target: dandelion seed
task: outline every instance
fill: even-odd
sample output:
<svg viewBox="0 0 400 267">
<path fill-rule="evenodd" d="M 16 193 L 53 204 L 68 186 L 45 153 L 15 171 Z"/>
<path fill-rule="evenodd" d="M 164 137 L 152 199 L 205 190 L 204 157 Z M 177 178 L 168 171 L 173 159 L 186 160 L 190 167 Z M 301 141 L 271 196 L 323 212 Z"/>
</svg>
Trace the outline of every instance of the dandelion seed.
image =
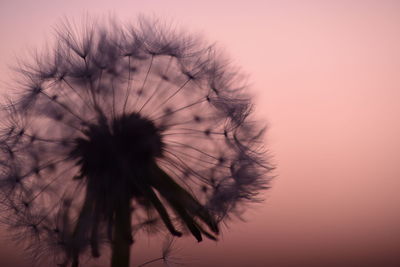
<svg viewBox="0 0 400 267">
<path fill-rule="evenodd" d="M 150 260 L 138 265 L 138 267 L 142 267 L 155 262 L 159 261 L 163 261 L 163 262 L 166 266 L 177 265 L 184 265 L 181 258 L 179 258 L 173 255 L 173 254 L 178 252 L 181 249 L 177 249 L 174 247 L 175 243 L 175 239 L 171 236 L 167 236 L 164 241 L 163 244 L 162 249 L 162 253 L 161 257 Z"/>
<path fill-rule="evenodd" d="M 257 193 L 266 187 L 268 180 L 266 175 L 271 168 L 267 164 L 262 144 L 262 131 L 251 117 L 251 101 L 245 91 L 246 86 L 224 60 L 218 57 L 214 47 L 205 45 L 198 38 L 161 27 L 159 23 L 142 19 L 136 27 L 120 28 L 116 22 L 108 24 L 90 23 L 80 28 L 68 21 L 58 28 L 55 49 L 35 58 L 33 63 L 21 63 L 18 95 L 3 106 L 5 114 L 0 130 L 0 183 L 1 201 L 5 210 L 2 221 L 10 226 L 18 241 L 28 245 L 38 265 L 48 263 L 49 258 L 57 266 L 80 266 L 83 257 L 100 257 L 107 244 L 111 249 L 111 266 L 129 267 L 131 246 L 137 231 L 157 232 L 163 228 L 176 238 L 188 232 L 199 242 L 205 237 L 216 241 L 219 231 L 219 222 L 237 213 L 246 202 L 255 201 Z M 162 259 L 167 259 L 169 252 L 168 248 Z"/>
</svg>

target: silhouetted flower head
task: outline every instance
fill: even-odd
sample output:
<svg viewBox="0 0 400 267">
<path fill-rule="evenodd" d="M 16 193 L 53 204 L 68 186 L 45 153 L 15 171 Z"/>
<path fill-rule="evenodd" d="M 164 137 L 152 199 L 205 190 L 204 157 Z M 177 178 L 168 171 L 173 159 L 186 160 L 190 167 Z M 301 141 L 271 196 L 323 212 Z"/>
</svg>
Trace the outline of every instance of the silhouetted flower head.
<svg viewBox="0 0 400 267">
<path fill-rule="evenodd" d="M 81 28 L 67 22 L 58 28 L 54 48 L 34 56 L 33 60 L 20 63 L 18 85 L 14 95 L 5 103 L 1 129 L 0 186 L 4 219 L 19 240 L 30 244 L 38 260 L 48 261 L 50 254 L 56 264 L 77 266 L 82 255 L 100 256 L 103 244 L 111 243 L 114 249 L 120 251 L 133 242 L 132 234 L 142 229 L 167 229 L 174 237 L 188 231 L 200 242 L 203 235 L 214 240 L 219 231 L 218 223 L 239 211 L 245 202 L 254 201 L 260 189 L 266 188 L 268 167 L 262 143 L 263 131 L 251 118 L 252 106 L 242 78 L 214 48 L 189 35 L 164 28 L 157 23 L 141 20 L 137 26 L 121 27 L 115 22 L 104 24 L 88 24 Z"/>
</svg>

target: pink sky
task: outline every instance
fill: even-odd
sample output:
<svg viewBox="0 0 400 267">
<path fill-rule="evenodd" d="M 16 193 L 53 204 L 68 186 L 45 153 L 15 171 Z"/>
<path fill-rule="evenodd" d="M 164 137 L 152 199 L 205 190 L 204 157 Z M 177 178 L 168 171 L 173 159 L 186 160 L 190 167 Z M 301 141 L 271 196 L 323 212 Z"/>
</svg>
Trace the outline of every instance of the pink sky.
<svg viewBox="0 0 400 267">
<path fill-rule="evenodd" d="M 250 75 L 251 91 L 256 97 L 256 107 L 258 118 L 267 120 L 269 127 L 266 142 L 277 168 L 273 188 L 265 194 L 266 200 L 263 204 L 252 207 L 244 216 L 247 221 L 231 223 L 218 243 L 206 242 L 199 245 L 189 238 L 176 244 L 183 249 L 177 255 L 193 266 L 236 266 L 400 266 L 400 218 L 399 213 L 400 163 L 400 1 L 294 1 L 251 1 L 178 1 L 120 1 L 0 0 L 0 85 L 10 81 L 8 66 L 13 64 L 14 57 L 33 47 L 40 47 L 52 33 L 53 27 L 63 16 L 77 18 L 86 12 L 95 15 L 113 14 L 125 21 L 141 13 L 173 20 L 190 31 L 203 33 L 207 40 L 215 42 L 229 54 L 233 62 Z M 142 238 L 142 244 L 134 248 L 134 262 L 139 264 L 158 252 L 153 245 L 148 246 L 147 238 Z"/>
</svg>

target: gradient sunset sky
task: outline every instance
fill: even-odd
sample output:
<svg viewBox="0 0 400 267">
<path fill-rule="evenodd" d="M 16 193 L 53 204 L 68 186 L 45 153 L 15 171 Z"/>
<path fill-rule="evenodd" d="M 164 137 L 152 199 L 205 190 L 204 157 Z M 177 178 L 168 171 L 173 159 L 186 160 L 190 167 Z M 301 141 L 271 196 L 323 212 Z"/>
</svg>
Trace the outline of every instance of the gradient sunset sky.
<svg viewBox="0 0 400 267">
<path fill-rule="evenodd" d="M 15 58 L 34 48 L 41 48 L 54 32 L 54 27 L 63 17 L 79 19 L 83 14 L 98 16 L 112 15 L 125 22 L 134 21 L 138 14 L 148 15 L 171 21 L 189 31 L 202 34 L 208 42 L 213 42 L 229 56 L 233 63 L 249 75 L 250 91 L 255 97 L 257 119 L 265 122 L 269 128 L 265 141 L 273 162 L 277 167 L 271 189 L 263 194 L 265 202 L 250 207 L 243 217 L 245 221 L 236 220 L 225 227 L 220 241 L 216 243 L 209 241 L 199 244 L 190 238 L 178 241 L 176 255 L 190 266 L 198 267 L 213 266 L 270 266 L 274 267 L 305 266 L 400 266 L 400 1 L 380 0 L 349 1 L 257 0 L 220 1 L 146 0 L 81 1 L 75 0 L 0 0 L 0 93 L 6 92 L 11 79 L 10 67 L 15 63 Z M 133 248 L 133 267 L 160 254 L 158 241 L 142 237 Z"/>
</svg>

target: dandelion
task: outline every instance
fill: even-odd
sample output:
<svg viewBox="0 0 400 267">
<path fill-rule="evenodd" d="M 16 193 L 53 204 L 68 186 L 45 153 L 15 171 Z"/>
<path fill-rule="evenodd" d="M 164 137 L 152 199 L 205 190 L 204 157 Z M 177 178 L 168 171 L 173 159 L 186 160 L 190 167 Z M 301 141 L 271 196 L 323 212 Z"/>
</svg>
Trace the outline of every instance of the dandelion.
<svg viewBox="0 0 400 267">
<path fill-rule="evenodd" d="M 265 160 L 265 153 L 262 145 L 263 129 L 251 118 L 252 105 L 241 77 L 218 53 L 215 48 L 190 35 L 167 28 L 156 22 L 142 19 L 136 26 L 121 27 L 115 22 L 101 24 L 87 23 L 81 28 L 67 21 L 57 28 L 54 49 L 35 54 L 32 61 L 20 62 L 18 69 L 19 76 L 15 94 L 4 103 L 0 141 L 0 182 L 1 202 L 4 208 L 2 222 L 8 224 L 17 242 L 27 244 L 38 265 L 48 264 L 49 259 L 58 266 L 80 266 L 83 258 L 100 258 L 106 246 L 111 249 L 111 266 L 127 267 L 130 261 L 130 248 L 134 241 L 134 234 L 142 230 L 157 232 L 165 229 L 174 237 L 189 233 L 198 241 L 205 237 L 216 241 L 220 223 L 241 211 L 244 204 L 257 200 L 256 194 L 267 187 L 267 173 L 271 169 Z"/>
</svg>

